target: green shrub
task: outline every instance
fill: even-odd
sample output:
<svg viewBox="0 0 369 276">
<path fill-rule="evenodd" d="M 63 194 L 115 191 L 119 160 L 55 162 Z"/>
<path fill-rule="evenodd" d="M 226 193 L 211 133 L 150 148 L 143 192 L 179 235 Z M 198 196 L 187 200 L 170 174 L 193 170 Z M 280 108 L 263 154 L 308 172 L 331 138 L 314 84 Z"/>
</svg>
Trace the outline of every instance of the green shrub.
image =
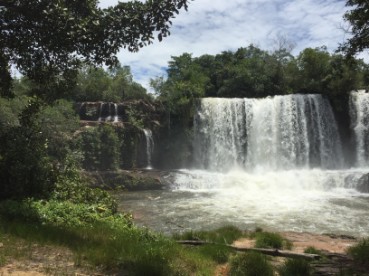
<svg viewBox="0 0 369 276">
<path fill-rule="evenodd" d="M 230 276 L 273 276 L 273 268 L 264 255 L 260 254 L 261 253 L 249 252 L 251 253 L 239 254 L 233 257 L 230 261 Z"/>
<path fill-rule="evenodd" d="M 369 263 L 369 238 L 367 238 L 360 240 L 357 245 L 351 246 L 348 250 L 348 254 L 357 262 L 361 264 L 368 265 Z"/>
<path fill-rule="evenodd" d="M 92 188 L 87 185 L 88 180 L 82 177 L 80 172 L 78 169 L 75 159 L 67 155 L 64 168 L 59 174 L 56 181 L 55 187 L 50 196 L 50 200 L 63 201 L 68 201 L 75 204 L 86 204 L 99 205 L 101 208 L 108 209 L 113 213 L 116 213 L 117 209 L 117 203 L 115 199 L 107 192 L 98 188 Z"/>
<path fill-rule="evenodd" d="M 210 258 L 217 263 L 221 264 L 222 263 L 226 263 L 228 260 L 229 256 L 231 252 L 231 249 L 227 248 L 226 246 L 220 245 L 204 245 L 206 246 L 201 246 L 199 249 L 199 253 L 202 255 Z"/>
<path fill-rule="evenodd" d="M 304 260 L 298 259 L 288 259 L 284 264 L 279 270 L 279 275 L 282 276 L 307 276 L 312 275 L 312 270 L 308 262 Z"/>
<path fill-rule="evenodd" d="M 314 254 L 322 256 L 322 252 L 314 247 L 312 246 L 308 247 L 304 250 L 304 253 L 310 254 Z"/>
<path fill-rule="evenodd" d="M 2 216 L 9 220 L 14 220 L 21 219 L 29 222 L 53 225 L 58 226 L 69 226 L 73 227 L 80 226 L 86 226 L 90 224 L 109 222 L 109 224 L 115 227 L 130 227 L 132 223 L 130 215 L 119 214 L 115 214 L 103 205 L 93 204 L 76 204 L 69 201 L 45 200 L 39 200 L 27 199 L 22 201 L 7 200 L 0 203 L 0 216 Z"/>
<path fill-rule="evenodd" d="M 184 234 L 174 235 L 173 238 L 179 240 L 200 240 L 217 243 L 226 244 L 231 244 L 236 240 L 242 237 L 243 236 L 243 232 L 241 230 L 234 226 L 226 226 L 210 231 L 191 231 L 183 233 Z"/>
<path fill-rule="evenodd" d="M 284 239 L 281 235 L 277 233 L 265 232 L 256 232 L 254 235 L 255 239 L 256 239 L 255 243 L 255 247 L 260 248 L 269 248 L 280 249 L 284 248 L 289 250 L 292 246 L 291 242 L 286 239 Z"/>
</svg>

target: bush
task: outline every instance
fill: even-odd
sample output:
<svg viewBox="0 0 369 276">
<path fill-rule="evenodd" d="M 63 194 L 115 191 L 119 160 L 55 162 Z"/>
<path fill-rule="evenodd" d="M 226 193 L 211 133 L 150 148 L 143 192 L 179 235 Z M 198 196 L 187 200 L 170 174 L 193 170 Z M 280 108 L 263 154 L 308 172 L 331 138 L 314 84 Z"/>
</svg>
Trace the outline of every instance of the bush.
<svg viewBox="0 0 369 276">
<path fill-rule="evenodd" d="M 348 254 L 353 257 L 354 260 L 358 263 L 365 265 L 369 265 L 369 238 L 366 238 L 359 241 L 358 244 L 353 246 L 348 249 Z"/>
<path fill-rule="evenodd" d="M 228 225 L 230 226 L 226 226 L 210 231 L 190 231 L 179 235 L 175 235 L 174 238 L 178 240 L 180 239 L 185 240 L 200 240 L 217 243 L 227 244 L 231 244 L 236 240 L 242 237 L 243 236 L 243 232 L 235 226 L 232 226 Z"/>
<path fill-rule="evenodd" d="M 231 249 L 227 248 L 226 246 L 220 245 L 204 245 L 199 248 L 199 252 L 201 255 L 206 256 L 210 258 L 217 263 L 222 264 L 220 263 L 225 263 L 228 261 L 230 253 L 231 253 Z"/>
<path fill-rule="evenodd" d="M 260 248 L 269 248 L 280 249 L 284 248 L 289 250 L 292 246 L 291 242 L 286 239 L 284 239 L 281 235 L 277 233 L 265 232 L 257 232 L 254 234 L 256 239 L 255 246 L 255 247 Z"/>
<path fill-rule="evenodd" d="M 32 223 L 38 223 L 57 226 L 70 227 L 87 226 L 92 224 L 108 222 L 112 227 L 131 227 L 132 225 L 131 217 L 129 215 L 119 214 L 115 214 L 110 210 L 98 204 L 75 204 L 69 201 L 41 200 L 26 199 L 22 201 L 7 200 L 0 203 L 0 217 L 3 217 L 9 220 L 23 220 Z"/>
<path fill-rule="evenodd" d="M 265 256 L 259 253 L 249 252 L 251 253 L 240 254 L 233 257 L 230 262 L 230 275 L 233 276 L 272 276 L 274 275 L 272 267 L 267 260 Z"/>
<path fill-rule="evenodd" d="M 304 250 L 304 253 L 310 254 L 314 254 L 322 256 L 323 255 L 321 251 L 312 246 L 308 247 Z"/>
<path fill-rule="evenodd" d="M 288 259 L 284 264 L 279 270 L 279 275 L 282 276 L 307 276 L 312 275 L 312 270 L 308 262 L 304 260 L 296 259 Z"/>
</svg>

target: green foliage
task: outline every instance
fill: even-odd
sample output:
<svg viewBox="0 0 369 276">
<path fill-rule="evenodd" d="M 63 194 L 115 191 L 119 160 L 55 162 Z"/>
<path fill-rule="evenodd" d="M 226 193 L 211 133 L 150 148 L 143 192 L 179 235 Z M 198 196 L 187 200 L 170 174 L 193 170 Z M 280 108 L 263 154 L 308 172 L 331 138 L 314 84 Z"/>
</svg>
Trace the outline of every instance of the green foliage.
<svg viewBox="0 0 369 276">
<path fill-rule="evenodd" d="M 106 124 L 102 124 L 95 128 L 90 128 L 80 134 L 78 142 L 82 152 L 83 160 L 83 167 L 89 170 L 115 170 L 119 168 L 120 150 L 121 141 L 120 141 L 116 132 L 113 126 Z"/>
<path fill-rule="evenodd" d="M 313 272 L 308 262 L 304 260 L 300 259 L 288 259 L 279 270 L 279 275 L 284 276 L 308 276 L 312 275 Z"/>
<path fill-rule="evenodd" d="M 0 96 L 0 107 L 1 105 L 0 114 L 0 133 L 4 134 L 12 128 L 20 125 L 19 118 L 19 116 L 21 112 L 27 105 L 29 98 L 28 98 L 24 96 L 22 96 L 15 98 L 11 99 L 1 98 Z"/>
<path fill-rule="evenodd" d="M 220 245 L 205 245 L 198 248 L 199 253 L 204 256 L 211 259 L 217 263 L 222 264 L 227 262 L 232 251 L 232 250 L 224 246 Z"/>
<path fill-rule="evenodd" d="M 95 101 L 116 102 L 120 102 L 124 100 L 143 99 L 148 100 L 152 100 L 151 96 L 147 92 L 141 85 L 133 81 L 133 77 L 129 66 L 122 66 L 118 63 L 117 65 L 105 71 L 102 67 L 84 66 L 79 72 L 77 78 L 77 86 L 73 89 L 74 95 L 70 96 L 77 101 Z"/>
<path fill-rule="evenodd" d="M 0 237 L 5 234 L 11 237 L 19 237 L 30 243 L 49 244 L 61 245 L 72 250 L 75 255 L 75 262 L 82 266 L 85 262 L 105 269 L 109 272 L 118 270 L 133 275 L 191 275 L 195 274 L 204 275 L 211 275 L 215 265 L 207 256 L 195 250 L 178 245 L 168 238 L 151 232 L 144 228 L 138 228 L 132 225 L 130 217 L 123 215 L 113 214 L 109 211 L 103 212 L 94 205 L 76 204 L 66 201 L 43 201 L 27 199 L 21 202 L 11 201 L 5 201 L 0 204 Z"/>
<path fill-rule="evenodd" d="M 347 251 L 350 256 L 358 263 L 362 265 L 368 265 L 369 263 L 369 238 L 365 238 L 361 240 L 355 245 L 350 247 Z"/>
<path fill-rule="evenodd" d="M 21 219 L 28 222 L 34 222 L 57 226 L 69 227 L 88 226 L 97 223 L 102 223 L 107 221 L 112 225 L 116 227 L 120 225 L 131 226 L 130 216 L 127 216 L 119 214 L 113 214 L 111 210 L 100 204 L 86 204 L 82 203 L 76 204 L 69 201 L 47 200 L 37 200 L 27 199 L 20 202 L 11 200 L 2 201 L 0 204 L 0 215 L 7 218 L 9 220 Z"/>
<path fill-rule="evenodd" d="M 117 129 L 119 140 L 121 141 L 121 145 L 120 150 L 121 154 L 120 161 L 121 159 L 120 167 L 125 168 L 133 168 L 137 166 L 137 156 L 138 150 L 139 136 L 138 129 L 136 128 L 128 128 L 124 129 L 121 128 Z"/>
<path fill-rule="evenodd" d="M 230 226 L 226 226 L 210 231 L 194 231 L 186 232 L 182 234 L 178 234 L 174 236 L 175 239 L 180 240 L 200 240 L 224 244 L 231 244 L 236 240 L 242 237 L 243 236 L 243 232 L 241 230 L 234 226 L 228 225 Z"/>
<path fill-rule="evenodd" d="M 345 13 L 344 17 L 346 21 L 348 21 L 351 26 L 351 30 L 352 35 L 347 41 L 347 42 L 340 46 L 340 50 L 342 50 L 350 56 L 352 56 L 359 52 L 363 51 L 369 48 L 369 29 L 368 22 L 369 18 L 368 13 L 369 5 L 368 1 L 364 0 L 348 0 L 346 5 L 351 8 Z"/>
<path fill-rule="evenodd" d="M 254 235 L 256 240 L 255 241 L 255 247 L 258 248 L 266 248 L 283 249 L 281 248 L 289 249 L 293 246 L 292 245 L 288 240 L 284 239 L 281 235 L 277 233 L 267 232 L 256 232 Z"/>
<path fill-rule="evenodd" d="M 112 126 L 105 124 L 101 124 L 98 129 L 98 133 L 100 140 L 100 152 L 99 157 L 100 169 L 105 170 L 113 169 L 114 170 L 118 169 L 119 165 L 119 158 L 120 154 L 119 152 L 120 142 L 116 133 Z"/>
<path fill-rule="evenodd" d="M 83 158 L 82 163 L 83 168 L 90 170 L 94 170 L 98 168 L 99 168 L 99 163 L 100 143 L 100 139 L 95 128 L 89 128 L 81 133 L 78 138 L 78 141 L 80 149 L 81 149 Z"/>
<path fill-rule="evenodd" d="M 143 129 L 144 127 L 142 112 L 133 108 L 130 108 L 126 110 L 128 117 L 129 123 L 133 126 L 140 129 Z"/>
<path fill-rule="evenodd" d="M 61 201 L 68 201 L 75 204 L 80 204 L 78 203 L 87 204 L 98 205 L 101 210 L 106 209 L 115 214 L 117 210 L 117 202 L 111 197 L 109 193 L 98 188 L 92 188 L 87 185 L 87 180 L 83 179 L 73 159 L 67 159 L 66 166 L 63 172 L 59 174 L 56 183 L 55 188 L 52 193 L 50 198 L 54 200 Z"/>
<path fill-rule="evenodd" d="M 155 32 L 159 40 L 169 35 L 170 20 L 182 8 L 187 9 L 187 0 L 153 1 L 142 2 L 136 1 L 122 2 L 106 9 L 99 8 L 97 0 L 89 0 L 81 2 L 69 1 L 6 1 L 1 4 L 0 21 L 4 23 L 1 31 L 0 54 L 1 82 L 0 93 L 9 97 L 11 84 L 10 65 L 16 65 L 20 72 L 36 82 L 40 94 L 44 95 L 55 91 L 62 92 L 64 88 L 70 87 L 75 82 L 76 70 L 83 59 L 87 62 L 99 64 L 113 65 L 117 63 L 116 53 L 123 47 L 131 51 L 137 51 L 142 47 L 152 43 Z"/>
<path fill-rule="evenodd" d="M 308 247 L 304 250 L 304 253 L 310 254 L 314 254 L 322 256 L 322 252 L 314 247 L 312 246 Z"/>
<path fill-rule="evenodd" d="M 57 101 L 51 106 L 44 105 L 43 102 L 36 98 L 29 98 L 22 96 L 11 100 L 0 98 L 0 102 L 4 102 L 5 107 L 3 110 L 4 115 L 3 127 L 0 132 L 0 140 L 4 146 L 0 150 L 0 168 L 1 186 L 4 192 L 1 194 L 0 198 L 19 197 L 47 197 L 53 189 L 59 173 L 63 171 L 67 156 L 71 154 L 72 148 L 73 133 L 79 126 L 77 117 L 71 103 L 64 100 Z"/>
<path fill-rule="evenodd" d="M 251 252 L 249 253 L 238 254 L 232 258 L 231 257 L 230 264 L 230 269 L 229 276 L 259 276 L 261 275 L 266 276 L 272 276 L 274 275 L 272 266 L 269 263 L 266 257 L 259 253 Z"/>
<path fill-rule="evenodd" d="M 168 78 L 164 81 L 163 76 L 151 81 L 151 85 L 155 90 L 158 96 L 171 114 L 187 115 L 183 111 L 186 104 L 193 103 L 194 99 L 201 97 L 236 97 L 257 98 L 275 95 L 281 95 L 293 93 L 316 93 L 327 95 L 338 108 L 344 109 L 342 102 L 344 97 L 352 90 L 368 86 L 368 70 L 362 60 L 346 59 L 341 55 L 336 54 L 332 55 L 327 51 L 326 47 L 304 49 L 296 58 L 290 53 L 291 49 L 282 48 L 270 53 L 251 45 L 245 48 L 239 48 L 234 52 L 226 51 L 214 56 L 206 55 L 194 58 L 190 54 L 185 53 L 169 61 Z"/>
<path fill-rule="evenodd" d="M 79 128 L 79 118 L 75 111 L 71 102 L 64 100 L 57 100 L 50 105 L 46 105 L 42 107 L 38 115 L 38 123 L 40 126 L 42 132 L 45 136 L 47 140 L 47 151 L 49 156 L 57 163 L 63 163 L 69 153 L 70 154 L 73 143 L 73 135 Z"/>
<path fill-rule="evenodd" d="M 0 186 L 2 191 L 0 198 L 19 198 L 32 196 L 37 197 L 44 197 L 49 195 L 55 184 L 57 172 L 47 152 L 48 141 L 48 137 L 42 132 L 42 128 L 38 121 L 41 104 L 37 99 L 31 99 L 28 104 L 19 115 L 19 124 L 10 128 L 4 133 L 0 135 L 0 139 L 2 146 L 0 149 Z"/>
</svg>

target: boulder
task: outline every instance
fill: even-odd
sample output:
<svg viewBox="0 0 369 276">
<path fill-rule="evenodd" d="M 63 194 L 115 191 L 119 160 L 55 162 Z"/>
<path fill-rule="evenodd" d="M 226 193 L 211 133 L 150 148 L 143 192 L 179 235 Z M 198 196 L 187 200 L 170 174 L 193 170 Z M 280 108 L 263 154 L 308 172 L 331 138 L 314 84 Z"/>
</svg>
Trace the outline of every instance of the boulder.
<svg viewBox="0 0 369 276">
<path fill-rule="evenodd" d="M 363 193 L 369 193 L 369 173 L 368 173 L 366 174 L 365 174 L 358 179 L 358 182 L 356 188 L 359 191 Z"/>
</svg>

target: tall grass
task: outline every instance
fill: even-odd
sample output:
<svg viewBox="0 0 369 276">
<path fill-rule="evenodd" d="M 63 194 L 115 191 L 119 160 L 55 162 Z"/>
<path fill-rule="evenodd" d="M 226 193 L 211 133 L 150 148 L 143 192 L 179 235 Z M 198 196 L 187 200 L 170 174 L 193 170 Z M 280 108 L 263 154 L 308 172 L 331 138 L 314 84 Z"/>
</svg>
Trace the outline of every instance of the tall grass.
<svg viewBox="0 0 369 276">
<path fill-rule="evenodd" d="M 281 236 L 281 235 L 277 233 L 267 232 L 256 232 L 251 236 L 255 237 L 255 247 L 259 248 L 263 248 L 284 249 L 291 249 L 292 247 L 292 243 L 286 239 Z"/>
<path fill-rule="evenodd" d="M 11 211 L 3 209 L 0 215 L 0 237 L 6 235 L 28 243 L 47 244 L 67 247 L 74 253 L 75 265 L 89 265 L 102 267 L 107 271 L 116 271 L 130 275 L 189 275 L 200 272 L 204 275 L 211 275 L 216 264 L 208 253 L 177 245 L 174 240 L 152 232 L 144 228 L 138 228 L 129 221 L 126 216 L 114 215 L 99 215 L 101 211 L 93 210 L 91 214 L 81 215 L 80 208 L 85 211 L 85 207 L 68 203 L 66 209 L 64 203 L 59 204 L 53 203 L 47 207 L 47 218 L 40 220 L 40 214 L 44 214 L 44 206 L 27 211 L 23 208 L 16 208 Z M 24 220 L 21 215 L 17 220 L 17 210 L 22 214 L 26 212 L 31 212 L 34 220 Z M 13 258 L 15 253 L 9 252 L 5 255 L 0 255 L 0 262 L 5 263 L 7 257 Z M 68 219 L 78 222 L 74 225 L 63 222 Z M 6 245 L 6 249 L 12 247 L 11 243 Z"/>
<path fill-rule="evenodd" d="M 230 261 L 230 271 L 229 275 L 232 276 L 274 276 L 273 268 L 269 262 L 268 263 L 267 257 L 258 253 L 252 252 L 248 252 L 250 253 L 246 253 L 235 255 Z"/>
<path fill-rule="evenodd" d="M 279 275 L 282 276 L 309 276 L 313 273 L 311 268 L 309 264 L 306 260 L 296 259 L 288 259 L 279 270 Z"/>
<path fill-rule="evenodd" d="M 186 232 L 182 234 L 177 234 L 173 236 L 174 239 L 179 240 L 201 240 L 215 243 L 224 244 L 231 244 L 236 240 L 244 236 L 243 232 L 235 226 L 232 226 L 228 225 L 230 226 L 225 226 L 214 230 L 206 231 L 192 231 Z"/>
<path fill-rule="evenodd" d="M 350 247 L 347 251 L 348 254 L 358 263 L 362 265 L 369 265 L 369 238 L 365 238 L 361 240 L 355 245 Z"/>
</svg>

